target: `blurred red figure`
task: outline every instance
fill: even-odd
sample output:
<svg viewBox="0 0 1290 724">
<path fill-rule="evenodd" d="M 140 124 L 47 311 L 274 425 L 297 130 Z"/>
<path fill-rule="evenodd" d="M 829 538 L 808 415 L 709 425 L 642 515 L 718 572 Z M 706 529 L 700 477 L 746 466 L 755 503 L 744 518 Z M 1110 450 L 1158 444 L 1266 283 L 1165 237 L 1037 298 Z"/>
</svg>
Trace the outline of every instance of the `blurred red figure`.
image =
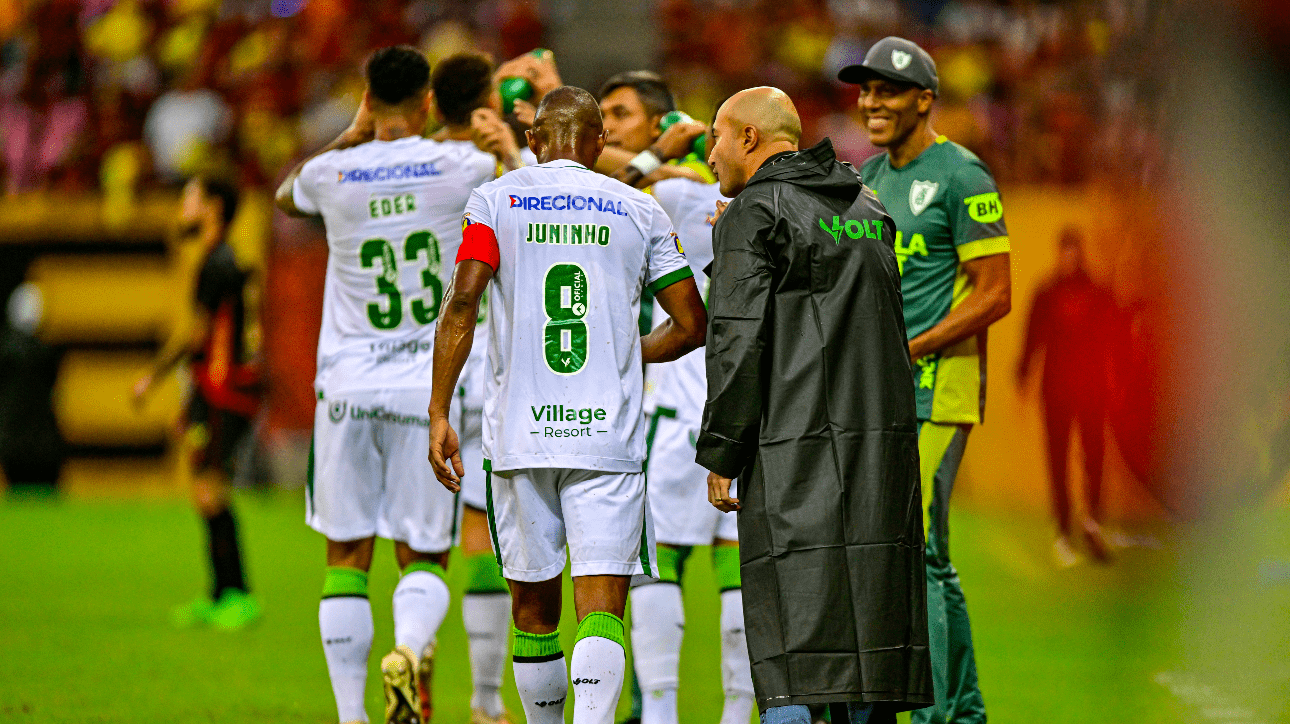
<svg viewBox="0 0 1290 724">
<path fill-rule="evenodd" d="M 1067 567 L 1077 561 L 1072 542 L 1072 523 L 1067 481 L 1069 449 L 1072 427 L 1078 425 L 1084 459 L 1087 518 L 1082 525 L 1087 551 L 1101 562 L 1111 559 L 1101 532 L 1102 513 L 1101 496 L 1105 445 L 1104 430 L 1110 396 L 1111 366 L 1118 347 L 1120 315 L 1110 289 L 1091 278 L 1085 266 L 1082 232 L 1069 226 L 1060 234 L 1058 263 L 1055 275 L 1041 286 L 1033 298 L 1023 350 L 1017 372 L 1017 385 L 1025 385 L 1032 363 L 1042 350 L 1044 356 L 1040 387 L 1044 410 L 1051 497 L 1059 531 L 1053 550 L 1059 564 Z"/>
</svg>

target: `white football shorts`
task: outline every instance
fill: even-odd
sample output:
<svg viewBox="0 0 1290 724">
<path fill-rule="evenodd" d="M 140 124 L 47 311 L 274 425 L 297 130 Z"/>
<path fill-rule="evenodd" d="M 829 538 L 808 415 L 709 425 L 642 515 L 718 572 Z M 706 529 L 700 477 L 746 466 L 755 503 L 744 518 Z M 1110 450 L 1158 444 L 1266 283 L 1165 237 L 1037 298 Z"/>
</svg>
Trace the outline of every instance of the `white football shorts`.
<svg viewBox="0 0 1290 724">
<path fill-rule="evenodd" d="M 546 468 L 532 468 L 486 474 L 489 504 L 488 509 L 493 545 L 506 579 L 538 583 L 558 576 L 566 566 L 566 545 L 573 575 L 657 575 L 655 548 L 644 473 L 609 473 L 601 471 Z"/>
<path fill-rule="evenodd" d="M 711 545 L 715 539 L 738 541 L 737 513 L 722 513 L 710 504 L 707 493 L 707 470 L 695 462 L 699 422 L 682 420 L 672 408 L 658 407 L 650 416 L 657 415 L 657 423 L 650 419 L 653 435 L 647 467 L 650 505 L 658 543 L 679 546 Z M 734 484 L 731 492 L 737 497 Z"/>
<path fill-rule="evenodd" d="M 456 497 L 438 482 L 428 461 L 429 425 L 427 410 L 430 397 L 429 388 L 346 391 L 316 401 L 314 436 L 307 490 L 307 524 L 333 541 L 349 541 L 376 536 L 406 543 L 417 552 L 439 553 L 452 547 L 456 523 Z M 453 417 L 460 417 L 459 407 L 454 405 Z"/>
</svg>

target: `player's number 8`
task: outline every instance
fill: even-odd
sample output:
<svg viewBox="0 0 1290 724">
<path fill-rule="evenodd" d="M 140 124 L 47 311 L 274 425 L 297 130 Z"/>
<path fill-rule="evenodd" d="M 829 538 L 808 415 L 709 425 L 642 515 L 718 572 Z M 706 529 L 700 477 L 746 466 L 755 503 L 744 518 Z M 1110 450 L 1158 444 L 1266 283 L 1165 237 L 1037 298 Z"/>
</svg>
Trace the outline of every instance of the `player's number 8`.
<svg viewBox="0 0 1290 724">
<path fill-rule="evenodd" d="M 555 264 L 547 271 L 544 282 L 544 306 L 547 319 L 544 330 L 544 356 L 547 366 L 555 373 L 561 375 L 571 375 L 580 371 L 586 363 L 588 348 L 588 331 L 584 320 L 589 310 L 588 277 L 584 269 L 576 263 Z"/>
<path fill-rule="evenodd" d="M 403 316 L 402 297 L 398 284 L 399 278 L 395 253 L 388 240 L 376 238 L 365 241 L 360 248 L 360 263 L 363 268 L 372 268 L 378 258 L 382 262 L 382 270 L 375 280 L 378 293 L 387 296 L 388 308 L 384 309 L 376 302 L 367 304 L 367 315 L 373 326 L 380 330 L 394 329 L 400 325 Z M 413 299 L 409 305 L 412 316 L 418 324 L 425 325 L 435 321 L 439 313 L 442 296 L 442 283 L 438 276 L 441 264 L 438 238 L 430 231 L 416 231 L 409 235 L 404 242 L 404 260 L 416 261 L 423 250 L 426 255 L 427 265 L 421 272 L 422 288 L 431 290 L 430 301 L 419 298 Z"/>
</svg>

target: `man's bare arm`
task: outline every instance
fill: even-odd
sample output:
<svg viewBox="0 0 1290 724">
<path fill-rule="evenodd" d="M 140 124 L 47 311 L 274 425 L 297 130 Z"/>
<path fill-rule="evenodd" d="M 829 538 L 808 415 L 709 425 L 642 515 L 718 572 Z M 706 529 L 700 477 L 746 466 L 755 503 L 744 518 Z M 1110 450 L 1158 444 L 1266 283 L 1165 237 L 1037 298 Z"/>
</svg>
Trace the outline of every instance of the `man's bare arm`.
<svg viewBox="0 0 1290 724">
<path fill-rule="evenodd" d="M 305 164 L 326 152 L 348 148 L 373 140 L 375 133 L 373 121 L 365 103 L 361 103 L 354 120 L 348 128 L 329 144 L 300 162 L 295 166 L 280 185 L 275 194 L 275 205 L 288 216 L 302 217 L 315 215 L 299 210 L 294 203 L 294 184 Z"/>
<path fill-rule="evenodd" d="M 693 350 L 704 345 L 707 325 L 706 309 L 693 278 L 689 277 L 666 287 L 657 293 L 656 298 L 670 318 L 642 339 L 642 358 L 645 363 L 666 362 L 678 359 Z"/>
<path fill-rule="evenodd" d="M 429 458 L 436 476 L 445 487 L 454 493 L 460 491 L 460 480 L 465 471 L 461 461 L 458 438 L 448 422 L 448 413 L 458 380 L 471 351 L 477 319 L 479 301 L 495 271 L 488 264 L 475 260 L 466 260 L 458 264 L 442 304 L 435 337 L 431 400 L 429 408 L 430 428 L 430 447 Z"/>
<path fill-rule="evenodd" d="M 911 359 L 917 360 L 929 354 L 940 351 L 978 334 L 1008 314 L 1011 308 L 1010 254 L 1002 253 L 970 260 L 961 264 L 972 290 L 964 300 L 950 311 L 946 317 L 930 329 L 911 340 L 909 344 Z"/>
</svg>

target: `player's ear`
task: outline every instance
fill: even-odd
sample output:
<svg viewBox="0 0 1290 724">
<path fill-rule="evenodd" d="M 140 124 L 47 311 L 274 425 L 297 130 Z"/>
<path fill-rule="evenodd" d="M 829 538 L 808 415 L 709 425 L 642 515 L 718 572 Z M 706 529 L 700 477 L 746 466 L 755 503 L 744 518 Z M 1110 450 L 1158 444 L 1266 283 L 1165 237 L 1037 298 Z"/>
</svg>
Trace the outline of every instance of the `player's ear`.
<svg viewBox="0 0 1290 724">
<path fill-rule="evenodd" d="M 528 147 L 535 155 L 540 157 L 538 140 L 534 130 L 531 128 L 525 130 L 525 136 Z"/>
<path fill-rule="evenodd" d="M 918 113 L 923 114 L 930 113 L 931 107 L 935 99 L 935 95 L 930 89 L 923 89 L 919 95 L 917 103 Z"/>
<path fill-rule="evenodd" d="M 660 124 L 664 115 L 661 114 L 650 115 L 648 124 L 650 133 L 651 142 L 658 139 L 662 134 Z"/>
<path fill-rule="evenodd" d="M 758 129 L 754 126 L 750 125 L 745 125 L 741 135 L 741 146 L 745 153 L 750 153 L 758 147 L 760 141 Z"/>
</svg>

